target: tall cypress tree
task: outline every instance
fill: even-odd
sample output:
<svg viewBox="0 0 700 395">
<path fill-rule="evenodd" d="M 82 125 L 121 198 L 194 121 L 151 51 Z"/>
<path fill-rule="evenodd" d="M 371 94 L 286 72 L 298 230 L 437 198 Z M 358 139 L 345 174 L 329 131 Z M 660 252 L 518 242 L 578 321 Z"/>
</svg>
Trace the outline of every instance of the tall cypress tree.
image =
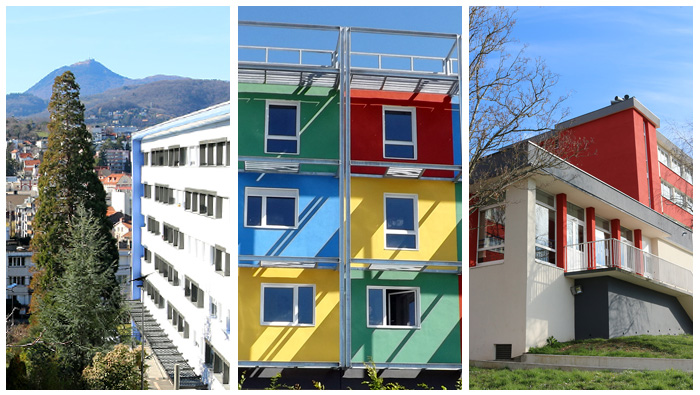
<svg viewBox="0 0 700 395">
<path fill-rule="evenodd" d="M 110 233 L 111 225 L 106 216 L 106 194 L 102 185 L 93 169 L 94 161 L 94 151 L 90 135 L 84 122 L 84 108 L 79 99 L 79 87 L 72 72 L 68 71 L 55 78 L 49 109 L 50 116 L 48 146 L 39 169 L 39 188 L 38 205 L 34 225 L 35 234 L 32 241 L 36 271 L 32 280 L 33 295 L 31 309 L 33 313 L 32 323 L 35 328 L 41 319 L 41 309 L 50 308 L 52 302 L 50 293 L 66 270 L 65 265 L 61 257 L 61 249 L 69 243 L 69 224 L 76 213 L 78 207 L 85 207 L 89 215 L 96 218 L 99 230 L 107 239 L 114 240 Z M 118 251 L 115 242 L 104 246 L 105 250 L 98 268 L 99 272 L 110 273 L 113 278 L 118 266 Z M 112 291 L 106 291 L 106 297 Z"/>
</svg>

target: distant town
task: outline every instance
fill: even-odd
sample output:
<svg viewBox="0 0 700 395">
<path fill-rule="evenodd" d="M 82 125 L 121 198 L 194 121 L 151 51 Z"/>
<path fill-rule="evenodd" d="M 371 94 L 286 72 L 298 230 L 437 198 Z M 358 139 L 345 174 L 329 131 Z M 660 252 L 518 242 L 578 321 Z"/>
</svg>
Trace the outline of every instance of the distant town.
<svg viewBox="0 0 700 395">
<path fill-rule="evenodd" d="M 14 161 L 15 174 L 6 174 L 6 239 L 9 285 L 15 284 L 6 302 L 11 305 L 9 311 L 16 307 L 15 319 L 26 320 L 31 296 L 29 285 L 31 277 L 32 255 L 29 243 L 33 235 L 33 222 L 37 207 L 39 168 L 48 143 L 46 138 L 24 140 L 12 139 L 7 140 L 8 161 Z M 137 131 L 136 127 L 94 125 L 87 128 L 91 132 L 96 155 L 94 168 L 100 179 L 107 195 L 108 210 L 106 214 L 113 225 L 112 233 L 117 241 L 119 248 L 119 269 L 117 277 L 125 297 L 130 296 L 127 283 L 130 277 L 132 233 L 131 210 L 132 195 L 131 158 L 130 150 L 131 134 Z"/>
</svg>

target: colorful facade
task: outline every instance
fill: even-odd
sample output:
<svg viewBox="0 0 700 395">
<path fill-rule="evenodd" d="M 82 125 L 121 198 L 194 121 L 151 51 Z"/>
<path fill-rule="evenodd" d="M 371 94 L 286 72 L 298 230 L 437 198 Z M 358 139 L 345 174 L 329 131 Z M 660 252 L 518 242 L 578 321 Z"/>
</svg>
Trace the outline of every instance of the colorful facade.
<svg viewBox="0 0 700 395">
<path fill-rule="evenodd" d="M 271 61 L 279 47 L 239 46 L 239 54 L 257 51 L 266 54 L 262 59 L 239 57 L 239 281 L 239 370 L 270 367 L 301 370 L 297 375 L 312 377 L 320 368 L 339 376 L 338 384 L 354 370 L 361 371 L 369 360 L 386 369 L 407 368 L 461 372 L 461 282 L 460 243 L 461 166 L 455 156 L 459 156 L 459 74 L 456 64 L 460 35 L 427 33 L 423 35 L 449 41 L 440 72 L 351 67 L 351 57 L 362 55 L 349 50 L 350 35 L 365 32 L 355 28 L 241 22 L 241 26 L 284 30 L 311 29 L 337 34 L 337 47 L 326 50 L 294 49 L 301 55 L 297 65 Z M 305 55 L 319 52 L 328 56 L 325 63 L 305 62 Z M 389 32 L 371 30 L 380 39 Z"/>
<path fill-rule="evenodd" d="M 673 334 L 692 333 L 693 314 L 692 177 L 682 163 L 687 158 L 667 139 L 657 132 L 661 121 L 635 98 L 617 99 L 609 106 L 559 124 L 555 132 L 535 137 L 533 141 L 540 142 L 560 133 L 587 143 L 577 156 L 537 172 L 507 190 L 504 199 L 473 212 L 469 217 L 470 360 L 511 359 L 542 345 L 551 337 L 560 341 L 648 334 Z M 550 156 L 532 141 L 527 143 L 530 158 Z M 486 160 L 500 160 L 498 153 Z"/>
</svg>

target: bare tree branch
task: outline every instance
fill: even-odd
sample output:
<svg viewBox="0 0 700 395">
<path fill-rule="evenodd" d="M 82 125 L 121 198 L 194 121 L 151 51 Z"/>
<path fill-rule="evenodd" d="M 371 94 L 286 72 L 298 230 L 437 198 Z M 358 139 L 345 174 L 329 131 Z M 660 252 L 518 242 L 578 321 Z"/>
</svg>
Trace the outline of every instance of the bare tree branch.
<svg viewBox="0 0 700 395">
<path fill-rule="evenodd" d="M 525 46 L 514 53 L 509 52 L 509 46 L 516 42 L 510 35 L 516 22 L 514 17 L 515 11 L 500 7 L 470 7 L 469 120 L 469 145 L 470 213 L 495 200 L 502 200 L 505 189 L 541 168 L 555 166 L 572 157 L 586 151 L 587 141 L 575 137 L 568 131 L 554 131 L 554 126 L 568 115 L 568 111 L 562 108 L 567 97 L 553 97 L 551 90 L 558 81 L 558 76 L 550 71 L 542 59 L 532 59 L 525 56 Z M 536 160 L 528 157 L 528 144 L 524 142 L 538 135 L 536 143 L 554 155 L 544 155 Z"/>
</svg>

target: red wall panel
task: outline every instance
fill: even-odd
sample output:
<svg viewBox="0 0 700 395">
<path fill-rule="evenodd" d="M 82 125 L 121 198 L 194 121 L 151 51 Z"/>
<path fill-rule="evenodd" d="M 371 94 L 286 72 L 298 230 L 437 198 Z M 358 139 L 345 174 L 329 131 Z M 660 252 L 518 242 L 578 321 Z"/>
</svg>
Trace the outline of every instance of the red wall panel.
<svg viewBox="0 0 700 395">
<path fill-rule="evenodd" d="M 351 159 L 365 161 L 381 161 L 415 163 L 439 164 L 454 165 L 452 138 L 452 108 L 450 96 L 434 94 L 359 90 L 351 90 Z M 383 106 L 400 106 L 416 108 L 416 124 L 417 160 L 393 159 L 383 159 Z M 377 168 L 363 168 L 353 167 L 352 171 L 357 172 L 375 174 L 382 174 L 385 169 Z M 454 173 L 442 171 L 425 171 L 424 176 L 440 176 L 449 177 Z"/>
<path fill-rule="evenodd" d="M 646 170 L 646 148 L 644 143 L 643 128 L 644 118 L 632 108 L 568 129 L 577 137 L 588 140 L 588 148 L 577 157 L 569 159 L 571 163 L 585 171 L 645 204 L 649 204 Z"/>
</svg>

